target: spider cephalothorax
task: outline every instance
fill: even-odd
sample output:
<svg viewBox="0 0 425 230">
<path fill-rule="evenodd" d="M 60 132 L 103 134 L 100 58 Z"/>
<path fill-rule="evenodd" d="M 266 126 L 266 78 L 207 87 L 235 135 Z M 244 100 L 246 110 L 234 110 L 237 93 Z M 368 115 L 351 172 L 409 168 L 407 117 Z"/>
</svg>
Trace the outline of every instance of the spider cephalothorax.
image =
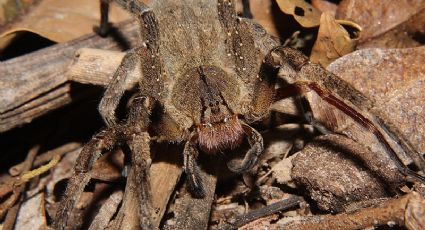
<svg viewBox="0 0 425 230">
<path fill-rule="evenodd" d="M 233 0 L 184 0 L 176 1 L 158 0 L 153 2 L 150 8 L 136 0 L 114 0 L 120 5 L 135 15 L 141 24 L 141 45 L 128 52 L 116 72 L 101 101 L 99 109 L 107 127 L 86 144 L 77 160 L 74 174 L 68 185 L 67 191 L 56 216 L 55 228 L 66 229 L 67 218 L 90 178 L 88 172 L 103 150 L 111 149 L 119 143 L 126 144 L 131 151 L 132 174 L 137 175 L 140 225 L 145 228 L 154 228 L 151 219 L 149 176 L 148 170 L 150 161 L 149 146 L 150 136 L 155 136 L 155 140 L 162 140 L 184 144 L 184 170 L 187 175 L 189 185 L 194 195 L 202 196 L 204 192 L 196 161 L 199 152 L 214 153 L 237 147 L 245 137 L 251 145 L 241 164 L 230 169 L 236 172 L 243 172 L 252 168 L 263 150 L 263 140 L 259 132 L 248 124 L 262 119 L 268 115 L 270 105 L 274 102 L 297 93 L 302 93 L 312 90 L 330 104 L 335 106 L 377 137 L 403 174 L 423 182 L 424 178 L 404 166 L 398 158 L 386 138 L 393 138 L 405 152 L 412 154 L 412 148 L 396 131 L 393 127 L 387 126 L 383 119 L 370 113 L 373 103 L 349 85 L 318 65 L 310 63 L 304 55 L 295 50 L 279 46 L 277 41 L 267 34 L 262 27 L 247 19 L 236 17 Z M 130 104 L 128 119 L 116 122 L 115 110 L 130 82 L 137 82 L 137 90 L 135 100 Z M 105 34 L 108 28 L 107 15 L 109 0 L 101 0 L 101 8 L 102 18 L 100 32 Z M 288 84 L 284 87 L 276 87 L 278 71 Z M 157 112 L 151 112 L 155 107 L 161 107 Z M 131 74 L 135 69 L 139 70 L 139 74 Z"/>
</svg>

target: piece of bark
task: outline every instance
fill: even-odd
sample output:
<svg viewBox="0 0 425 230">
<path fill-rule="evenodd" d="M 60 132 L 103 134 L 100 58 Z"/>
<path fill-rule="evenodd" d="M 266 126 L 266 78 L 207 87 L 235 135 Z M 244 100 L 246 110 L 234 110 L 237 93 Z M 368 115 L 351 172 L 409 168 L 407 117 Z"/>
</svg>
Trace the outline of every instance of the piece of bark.
<svg viewBox="0 0 425 230">
<path fill-rule="evenodd" d="M 85 47 L 109 50 L 124 50 L 135 46 L 139 40 L 138 31 L 139 28 L 136 22 L 127 22 L 117 25 L 117 29 L 114 29 L 109 37 L 103 38 L 95 34 L 88 35 L 76 40 L 62 44 L 55 45 L 23 56 L 8 60 L 0 63 L 0 73 L 2 73 L 0 80 L 0 133 L 12 128 L 32 121 L 33 119 L 73 101 L 75 97 L 71 97 L 66 73 L 68 65 L 72 62 L 76 50 Z"/>
<path fill-rule="evenodd" d="M 117 68 L 120 64 L 123 57 L 124 57 L 125 53 L 116 51 L 105 50 L 88 48 L 82 48 L 75 53 L 75 56 L 71 66 L 66 73 L 67 79 L 84 84 L 98 85 L 102 86 L 106 86 L 112 80 L 113 74 Z"/>
<path fill-rule="evenodd" d="M 287 229 L 307 230 L 314 229 L 320 230 L 331 229 L 349 230 L 353 229 L 362 229 L 370 227 L 386 225 L 392 226 L 396 224 L 400 226 L 404 226 L 410 230 L 416 230 L 425 229 L 425 218 L 423 218 L 425 213 L 425 199 L 415 192 L 413 192 L 401 197 L 385 201 L 375 207 L 371 207 L 359 210 L 355 212 L 332 215 L 315 216 L 311 217 L 301 218 L 291 221 L 285 220 L 285 223 L 278 223 L 280 228 Z"/>
<path fill-rule="evenodd" d="M 90 225 L 89 230 L 100 230 L 105 229 L 108 225 L 110 220 L 113 216 L 122 200 L 123 193 L 121 191 L 117 191 L 112 194 L 105 202 L 100 209 L 98 213 L 95 218 Z"/>
<path fill-rule="evenodd" d="M 156 151 L 157 153 L 154 160 L 150 170 L 151 179 L 152 197 L 152 205 L 154 210 L 153 217 L 154 226 L 159 227 L 160 223 L 165 212 L 170 198 L 182 174 L 183 170 L 181 165 L 176 163 L 178 162 L 182 152 L 181 148 L 175 146 L 163 145 L 159 145 Z"/>
<path fill-rule="evenodd" d="M 313 200 L 316 201 L 319 208 L 326 211 L 339 212 L 344 211 L 344 206 L 362 200 L 375 198 L 388 197 L 391 193 L 392 186 L 397 185 L 405 179 L 399 172 L 392 161 L 388 158 L 377 158 L 374 153 L 366 149 L 362 145 L 342 136 L 336 135 L 325 135 L 316 139 L 299 152 L 292 162 L 294 166 L 292 170 L 291 176 L 300 187 L 304 187 L 308 192 Z"/>
<path fill-rule="evenodd" d="M 204 187 L 205 191 L 205 197 L 200 199 L 199 198 L 195 198 L 187 191 L 183 196 L 176 200 L 175 209 L 174 208 L 175 217 L 174 224 L 164 226 L 164 229 L 182 230 L 198 230 L 207 229 L 210 217 L 211 206 L 214 199 L 215 191 L 217 180 L 216 175 L 207 173 L 203 170 L 200 170 L 200 176 L 203 182 Z"/>
<path fill-rule="evenodd" d="M 23 203 L 18 213 L 17 220 L 16 219 L 15 229 L 23 230 L 42 229 L 47 229 L 47 221 L 45 213 L 45 198 L 44 193 L 41 193 L 33 197 L 32 197 L 24 202 Z"/>
</svg>

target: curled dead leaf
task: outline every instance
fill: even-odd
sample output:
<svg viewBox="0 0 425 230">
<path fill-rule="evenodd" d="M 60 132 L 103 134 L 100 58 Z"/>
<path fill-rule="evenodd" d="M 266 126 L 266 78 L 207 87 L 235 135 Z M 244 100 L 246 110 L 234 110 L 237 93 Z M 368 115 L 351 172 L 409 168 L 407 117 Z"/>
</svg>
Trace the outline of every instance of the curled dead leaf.
<svg viewBox="0 0 425 230">
<path fill-rule="evenodd" d="M 310 56 L 311 61 L 318 63 L 325 67 L 329 65 L 332 61 L 355 50 L 355 40 L 351 39 L 349 34 L 335 19 L 330 12 L 324 12 L 321 16 L 319 29 L 317 39 L 313 47 L 312 52 Z"/>
<path fill-rule="evenodd" d="M 99 24 L 99 19 L 100 15 L 99 8 L 99 1 L 95 1 L 75 0 L 71 1 L 63 0 L 43 0 L 37 5 L 20 21 L 13 25 L 10 30 L 6 31 L 0 35 L 0 50 L 4 49 L 12 40 L 23 33 L 29 32 L 37 34 L 52 41 L 60 43 L 72 40 L 86 34 L 93 32 L 93 28 Z M 114 4 L 112 4 L 109 16 L 112 23 L 119 22 L 131 18 L 131 16 L 125 11 Z"/>
<path fill-rule="evenodd" d="M 279 7 L 284 13 L 289 14 L 294 16 L 294 17 L 297 21 L 299 23 L 304 27 L 309 28 L 318 26 L 320 23 L 320 18 L 321 12 L 308 3 L 303 0 L 278 0 L 276 1 Z"/>
</svg>

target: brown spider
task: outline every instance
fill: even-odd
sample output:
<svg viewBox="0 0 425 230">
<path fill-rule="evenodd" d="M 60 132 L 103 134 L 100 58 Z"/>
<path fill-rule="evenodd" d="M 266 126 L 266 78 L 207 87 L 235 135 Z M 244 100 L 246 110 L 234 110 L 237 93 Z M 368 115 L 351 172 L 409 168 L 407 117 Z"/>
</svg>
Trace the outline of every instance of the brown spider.
<svg viewBox="0 0 425 230">
<path fill-rule="evenodd" d="M 277 41 L 267 34 L 262 27 L 247 19 L 236 17 L 233 0 L 188 0 L 172 1 L 160 0 L 154 1 L 150 8 L 136 0 L 114 0 L 120 5 L 137 17 L 141 24 L 140 30 L 142 35 L 141 45 L 127 53 L 115 74 L 100 103 L 99 110 L 108 127 L 94 136 L 83 148 L 74 168 L 75 172 L 69 182 L 67 189 L 56 216 L 55 229 L 66 229 L 68 218 L 90 177 L 88 173 L 103 151 L 111 149 L 119 143 L 126 144 L 131 151 L 132 172 L 140 178 L 135 189 L 140 203 L 139 207 L 140 227 L 152 229 L 149 180 L 150 154 L 149 146 L 151 137 L 158 141 L 166 141 L 184 144 L 184 170 L 187 175 L 188 184 L 194 196 L 201 197 L 205 194 L 196 160 L 200 151 L 209 154 L 237 147 L 245 137 L 251 146 L 241 164 L 236 167 L 228 167 L 235 172 L 239 173 L 252 169 L 263 150 L 263 139 L 259 132 L 249 125 L 266 117 L 269 113 L 269 108 L 272 103 L 290 96 L 312 90 L 326 101 L 345 113 L 376 136 L 396 164 L 401 173 L 424 183 L 425 178 L 410 170 L 402 164 L 387 139 L 391 139 L 414 158 L 419 159 L 408 142 L 401 138 L 395 128 L 383 122 L 382 116 L 372 115 L 373 103 L 345 82 L 316 64 L 310 63 L 307 57 L 295 50 L 279 46 Z M 130 106 L 128 118 L 123 121 L 116 122 L 115 111 L 125 91 L 132 82 L 137 82 L 137 92 Z M 108 12 L 109 0 L 101 0 L 101 9 L 102 17 L 100 31 L 104 35 L 108 27 Z M 276 82 L 286 80 L 285 87 L 276 88 Z M 136 68 L 140 68 L 141 75 L 128 74 Z"/>
</svg>

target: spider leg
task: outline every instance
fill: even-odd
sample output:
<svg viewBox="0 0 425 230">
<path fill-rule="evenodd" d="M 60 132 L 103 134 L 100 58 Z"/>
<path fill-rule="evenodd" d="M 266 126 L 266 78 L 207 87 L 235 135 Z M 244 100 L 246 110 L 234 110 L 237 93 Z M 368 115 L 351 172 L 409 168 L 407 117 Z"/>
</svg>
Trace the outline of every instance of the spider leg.
<svg viewBox="0 0 425 230">
<path fill-rule="evenodd" d="M 245 133 L 247 135 L 248 141 L 251 147 L 246 154 L 241 164 L 242 165 L 237 166 L 231 165 L 228 163 L 227 165 L 230 170 L 236 173 L 242 173 L 251 169 L 256 163 L 260 154 L 263 152 L 264 148 L 263 143 L 263 139 L 260 133 L 253 128 L 247 124 L 243 122 L 241 122 Z"/>
<path fill-rule="evenodd" d="M 286 68 L 295 70 L 297 73 L 292 72 L 286 76 L 285 80 L 290 84 L 288 87 L 278 89 L 274 99 L 279 100 L 284 98 L 291 94 L 293 95 L 307 92 L 313 90 L 325 101 L 334 106 L 347 115 L 374 135 L 379 141 L 402 174 L 425 184 L 425 177 L 420 175 L 406 167 L 399 158 L 395 151 L 388 142 L 378 127 L 361 112 L 368 112 L 374 118 L 375 118 L 371 112 L 373 106 L 372 102 L 350 85 L 318 65 L 310 63 L 307 58 L 298 51 L 289 48 L 281 47 L 277 47 L 266 57 L 265 64 L 273 68 L 279 69 L 282 65 Z M 393 133 L 389 133 L 390 138 L 397 136 Z M 389 132 L 389 129 L 382 128 L 385 132 Z"/>
<path fill-rule="evenodd" d="M 100 23 L 99 32 L 98 32 L 100 36 L 105 37 L 107 34 L 109 30 L 109 17 L 108 19 L 109 12 L 109 8 L 110 0 L 100 0 L 100 9 L 101 19 Z"/>
<path fill-rule="evenodd" d="M 142 37 L 144 42 L 138 47 L 127 53 L 122 62 L 115 73 L 112 81 L 106 90 L 104 96 L 101 101 L 99 107 L 100 112 L 106 124 L 110 126 L 116 123 L 115 111 L 124 92 L 137 82 L 147 90 L 147 96 L 152 96 L 157 97 L 158 92 L 161 92 L 160 75 L 161 77 L 161 63 L 158 54 L 158 43 L 159 35 L 156 20 L 152 11 L 144 4 L 136 0 L 114 0 L 121 6 L 136 16 L 142 25 L 141 29 Z M 101 3 L 102 20 L 107 21 L 107 12 L 105 12 L 110 0 L 102 0 Z M 141 65 L 141 75 L 135 74 L 129 74 L 129 71 L 133 70 L 138 64 Z M 102 22 L 101 28 L 106 26 L 107 22 Z"/>
<path fill-rule="evenodd" d="M 232 57 L 235 64 L 235 70 L 237 73 L 237 75 L 243 78 L 248 81 L 257 74 L 257 58 L 253 53 L 251 47 L 255 47 L 254 43 L 254 39 L 251 33 L 250 34 L 251 28 L 244 19 L 237 17 L 234 0 L 218 0 L 217 3 L 218 18 L 222 26 L 224 31 L 228 36 L 226 40 L 226 52 Z"/>
<path fill-rule="evenodd" d="M 156 101 L 149 97 L 145 97 L 137 94 L 131 105 L 126 125 L 122 127 L 122 134 L 123 139 L 127 140 L 126 143 L 129 149 L 125 148 L 122 150 L 129 150 L 124 152 L 129 155 L 131 160 L 128 169 L 127 181 L 123 201 L 120 209 L 114 221 L 112 229 L 133 228 L 135 224 L 144 229 L 155 229 L 152 220 L 151 186 L 150 185 L 149 171 L 151 163 L 150 150 L 150 138 L 147 132 L 150 122 L 149 117 Z M 137 209 L 139 223 L 128 223 L 127 221 L 135 220 L 135 217 L 127 217 L 133 215 L 128 212 L 133 212 Z"/>
<path fill-rule="evenodd" d="M 139 57 L 140 52 L 146 52 L 146 46 L 141 46 L 130 51 L 124 56 L 123 60 L 118 68 L 115 73 L 111 82 L 108 86 L 102 98 L 98 108 L 103 119 L 108 126 L 112 126 L 116 125 L 116 120 L 115 111 L 125 91 L 137 82 L 142 76 L 135 74 L 129 74 L 129 72 L 135 68 L 138 63 Z"/>
<path fill-rule="evenodd" d="M 139 133 L 135 133 L 132 137 L 127 143 L 130 148 L 131 152 L 131 162 L 135 177 L 133 179 L 136 183 L 135 188 L 137 192 L 136 193 L 139 203 L 139 219 L 141 227 L 150 229 L 154 229 L 152 219 L 152 210 L 150 178 L 149 170 L 151 165 L 150 148 L 150 139 L 149 134 L 145 131 Z M 147 126 L 142 128 L 146 131 Z"/>
<path fill-rule="evenodd" d="M 101 18 L 99 30 L 99 34 L 102 36 L 106 36 L 109 30 L 109 5 L 112 0 L 100 0 L 100 10 Z M 130 12 L 137 15 L 141 12 L 142 12 L 148 9 L 148 8 L 145 4 L 140 2 L 136 0 L 115 0 L 117 3 Z"/>
<path fill-rule="evenodd" d="M 151 197 L 151 191 L 149 169 L 151 164 L 150 151 L 150 140 L 148 132 L 143 132 L 133 135 L 127 142 L 130 151 L 131 161 L 128 167 L 128 172 L 127 179 L 123 201 L 120 209 L 114 222 L 113 229 L 131 228 L 138 227 L 145 229 L 155 229 L 152 219 L 153 215 L 153 211 Z M 135 218 L 133 213 L 128 213 L 137 211 L 138 218 Z M 138 219 L 139 223 L 127 223 Z"/>
<path fill-rule="evenodd" d="M 196 161 L 199 154 L 195 141 L 195 135 L 192 134 L 191 138 L 187 141 L 184 147 L 183 156 L 184 154 L 184 170 L 187 176 L 187 180 L 189 188 L 193 196 L 199 198 L 203 198 L 205 195 L 205 191 L 199 170 L 199 167 Z"/>
<path fill-rule="evenodd" d="M 69 181 L 67 187 L 65 194 L 61 201 L 59 208 L 56 214 L 54 226 L 55 229 L 65 229 L 67 226 L 67 222 L 68 218 L 71 214 L 74 207 L 76 203 L 79 199 L 86 185 L 90 179 L 90 171 L 93 165 L 100 156 L 102 151 L 113 148 L 117 135 L 116 131 L 111 128 L 106 128 L 97 134 L 83 147 L 74 167 L 74 171 L 73 175 Z"/>
</svg>

